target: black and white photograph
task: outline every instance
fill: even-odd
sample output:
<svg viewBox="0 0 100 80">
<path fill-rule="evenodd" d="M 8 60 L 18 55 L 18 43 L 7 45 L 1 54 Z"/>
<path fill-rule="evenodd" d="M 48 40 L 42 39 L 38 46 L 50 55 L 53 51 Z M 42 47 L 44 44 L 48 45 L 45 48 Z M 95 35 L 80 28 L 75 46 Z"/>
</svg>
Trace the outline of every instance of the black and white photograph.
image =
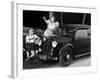
<svg viewBox="0 0 100 80">
<path fill-rule="evenodd" d="M 80 67 L 86 67 L 91 66 L 91 13 L 75 12 L 70 12 L 52 11 L 34 10 L 30 10 L 24 9 L 22 12 L 23 21 L 22 26 L 23 24 L 23 32 L 22 36 L 23 40 L 22 39 L 23 45 L 22 44 L 23 48 L 23 69 L 26 70 L 30 69 L 47 68 L 55 68 Z"/>
<path fill-rule="evenodd" d="M 96 52 L 95 47 L 94 49 L 95 44 L 93 40 L 95 41 L 96 27 L 96 8 L 86 7 L 77 7 L 71 6 L 65 5 L 67 6 L 51 5 L 34 4 L 28 3 L 21 3 L 15 2 L 13 3 L 12 12 L 12 45 L 12 56 L 11 54 L 12 71 L 11 73 L 14 78 L 18 77 L 37 77 L 63 75 L 81 73 L 95 72 L 96 70 Z"/>
</svg>

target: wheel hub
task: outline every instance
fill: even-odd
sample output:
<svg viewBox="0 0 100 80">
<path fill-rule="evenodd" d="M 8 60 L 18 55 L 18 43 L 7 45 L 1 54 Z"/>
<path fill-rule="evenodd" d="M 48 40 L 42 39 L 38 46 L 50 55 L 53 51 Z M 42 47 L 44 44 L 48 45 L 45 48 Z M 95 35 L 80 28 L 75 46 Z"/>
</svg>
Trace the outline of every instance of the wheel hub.
<svg viewBox="0 0 100 80">
<path fill-rule="evenodd" d="M 67 53 L 66 57 L 69 61 L 70 58 L 70 55 L 68 54 Z"/>
</svg>

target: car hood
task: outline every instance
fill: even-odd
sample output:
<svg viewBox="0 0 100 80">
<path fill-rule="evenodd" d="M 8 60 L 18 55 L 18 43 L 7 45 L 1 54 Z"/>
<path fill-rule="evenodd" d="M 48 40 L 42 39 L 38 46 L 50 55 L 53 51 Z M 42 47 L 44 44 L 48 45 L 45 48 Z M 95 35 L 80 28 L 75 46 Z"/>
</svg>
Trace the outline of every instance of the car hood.
<svg viewBox="0 0 100 80">
<path fill-rule="evenodd" d="M 68 43 L 72 41 L 72 38 L 70 37 L 61 37 L 55 41 L 59 42 L 57 43 Z"/>
</svg>

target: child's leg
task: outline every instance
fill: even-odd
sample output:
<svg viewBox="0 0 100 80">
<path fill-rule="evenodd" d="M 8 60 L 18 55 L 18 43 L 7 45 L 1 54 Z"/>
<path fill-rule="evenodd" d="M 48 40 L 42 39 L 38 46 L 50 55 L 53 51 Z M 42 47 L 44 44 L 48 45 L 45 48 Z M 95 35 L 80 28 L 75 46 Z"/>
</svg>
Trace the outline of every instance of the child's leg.
<svg viewBox="0 0 100 80">
<path fill-rule="evenodd" d="M 26 52 L 27 59 L 24 61 L 28 61 L 30 57 L 29 55 L 29 51 Z"/>
<path fill-rule="evenodd" d="M 29 51 L 27 51 L 27 59 L 29 56 Z"/>
<path fill-rule="evenodd" d="M 30 57 L 33 57 L 35 55 L 35 51 L 33 50 L 31 50 L 31 54 Z"/>
</svg>

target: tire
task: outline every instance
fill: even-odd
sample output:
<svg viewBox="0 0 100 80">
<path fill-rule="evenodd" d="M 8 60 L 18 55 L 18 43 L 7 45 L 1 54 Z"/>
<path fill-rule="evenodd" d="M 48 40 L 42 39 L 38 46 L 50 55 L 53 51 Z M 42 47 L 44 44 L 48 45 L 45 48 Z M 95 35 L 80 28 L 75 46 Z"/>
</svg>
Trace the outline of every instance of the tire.
<svg viewBox="0 0 100 80">
<path fill-rule="evenodd" d="M 59 57 L 59 61 L 60 65 L 64 67 L 70 65 L 73 59 L 73 52 L 72 48 L 68 47 L 64 47 L 66 48 L 62 49 L 61 54 Z"/>
</svg>

